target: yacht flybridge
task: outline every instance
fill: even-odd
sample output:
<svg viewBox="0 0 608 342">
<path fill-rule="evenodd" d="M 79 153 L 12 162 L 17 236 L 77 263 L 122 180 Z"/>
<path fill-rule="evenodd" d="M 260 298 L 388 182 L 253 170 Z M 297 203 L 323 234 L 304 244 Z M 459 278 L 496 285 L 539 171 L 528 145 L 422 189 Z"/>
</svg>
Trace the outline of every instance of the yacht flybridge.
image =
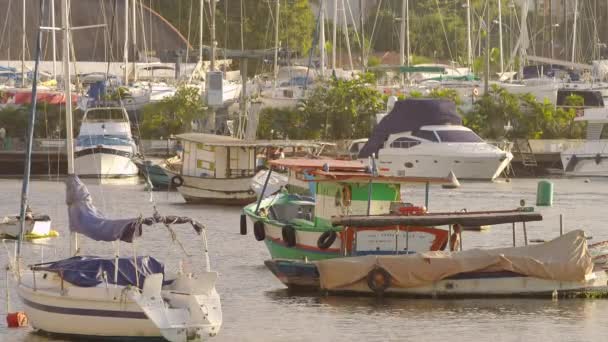
<svg viewBox="0 0 608 342">
<path fill-rule="evenodd" d="M 471 130 L 461 125 L 461 119 L 456 112 L 454 103 L 450 101 L 429 99 L 409 99 L 404 101 L 398 101 L 391 112 L 383 118 L 373 132 L 372 136 L 359 153 L 359 158 L 364 159 L 376 154 L 380 173 L 391 176 L 440 177 L 451 171 L 460 179 L 493 180 L 498 177 L 511 161 L 512 154 L 486 142 Z"/>
<path fill-rule="evenodd" d="M 589 108 L 584 110 L 584 115 L 575 118 L 575 121 L 587 121 L 587 140 L 580 146 L 565 151 L 561 153 L 561 158 L 565 174 L 571 176 L 608 176 L 608 140 L 602 138 L 602 134 L 608 122 L 608 108 Z"/>
</svg>

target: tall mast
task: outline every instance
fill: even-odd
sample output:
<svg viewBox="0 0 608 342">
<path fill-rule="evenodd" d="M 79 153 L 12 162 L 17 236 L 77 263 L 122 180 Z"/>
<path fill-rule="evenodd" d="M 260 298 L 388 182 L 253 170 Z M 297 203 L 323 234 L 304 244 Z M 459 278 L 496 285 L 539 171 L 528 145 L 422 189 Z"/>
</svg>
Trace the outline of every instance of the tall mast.
<svg viewBox="0 0 608 342">
<path fill-rule="evenodd" d="M 335 70 L 336 68 L 336 61 L 337 39 L 337 8 L 338 0 L 333 0 L 333 17 L 332 24 L 333 22 L 332 29 L 332 69 Z"/>
<path fill-rule="evenodd" d="M 325 0 L 320 0 L 320 10 L 319 23 L 320 27 L 319 38 L 320 65 L 320 76 L 322 79 L 325 75 L 325 8 L 324 3 L 325 5 Z"/>
<path fill-rule="evenodd" d="M 360 38 L 361 56 L 361 68 L 364 72 L 367 66 L 365 51 L 365 44 L 364 23 L 364 15 L 363 0 L 359 0 L 359 14 L 360 28 L 361 34 Z"/>
<path fill-rule="evenodd" d="M 131 0 L 132 22 L 131 21 L 132 39 L 132 44 L 133 50 L 132 48 L 133 56 L 132 55 L 133 64 L 132 62 L 133 80 L 134 82 L 137 81 L 137 71 L 136 66 L 137 58 L 137 36 L 136 31 L 137 33 L 136 14 L 136 1 L 138 0 Z"/>
<path fill-rule="evenodd" d="M 402 0 L 401 11 L 400 34 L 400 64 L 401 66 L 405 65 L 405 52 L 406 30 L 406 14 L 407 0 Z"/>
<path fill-rule="evenodd" d="M 348 32 L 348 27 L 345 6 L 344 0 L 342 0 L 342 4 L 343 24 L 343 32 L 345 36 L 346 45 L 348 54 L 350 70 L 354 70 L 350 45 L 350 42 Z"/>
<path fill-rule="evenodd" d="M 215 66 L 216 52 L 215 50 L 216 46 L 216 30 L 215 21 L 216 2 L 215 0 L 211 0 L 211 54 L 210 69 L 211 71 L 215 71 Z"/>
<path fill-rule="evenodd" d="M 573 30 L 572 47 L 571 62 L 574 63 L 575 61 L 576 38 L 577 32 L 577 27 L 578 7 L 578 0 L 575 0 L 574 7 L 574 13 Z"/>
<path fill-rule="evenodd" d="M 410 30 L 409 23 L 410 19 L 409 18 L 409 0 L 405 0 L 406 6 L 406 11 L 405 15 L 406 19 L 406 63 L 408 67 L 410 64 Z"/>
<path fill-rule="evenodd" d="M 64 92 L 65 96 L 66 122 L 66 136 L 67 158 L 67 171 L 68 175 L 75 175 L 74 164 L 74 153 L 72 105 L 70 66 L 70 41 L 69 8 L 70 4 L 69 0 L 62 0 L 62 21 L 63 43 L 63 51 L 62 55 L 63 67 Z M 70 256 L 75 255 L 78 249 L 78 245 L 77 234 L 71 231 L 70 236 Z"/>
<path fill-rule="evenodd" d="M 486 11 L 485 16 L 486 17 L 485 22 L 486 29 L 485 50 L 485 65 L 484 86 L 484 94 L 489 94 L 489 86 L 490 64 L 490 15 L 489 0 L 487 0 L 485 8 Z"/>
<path fill-rule="evenodd" d="M 23 0 L 22 3 L 22 61 L 21 66 L 22 71 L 21 73 L 22 87 L 25 87 L 25 66 L 26 44 L 26 0 Z"/>
<path fill-rule="evenodd" d="M 52 40 L 52 56 L 53 62 L 52 67 L 53 79 L 55 79 L 56 81 L 57 75 L 57 68 L 56 63 L 57 65 L 56 56 L 56 34 L 55 30 L 51 30 Z M 55 0 L 51 0 L 51 6 L 50 10 L 51 18 L 51 25 L 52 27 L 56 27 L 55 16 Z"/>
<path fill-rule="evenodd" d="M 200 0 L 199 27 L 199 56 L 198 61 L 200 65 L 201 71 L 202 73 L 203 63 L 203 32 L 204 24 L 203 20 L 204 16 L 204 0 Z"/>
<path fill-rule="evenodd" d="M 469 68 L 471 68 L 472 64 L 472 52 L 471 31 L 471 17 L 470 0 L 467 0 L 466 9 L 467 34 L 467 63 Z"/>
<path fill-rule="evenodd" d="M 275 15 L 275 41 L 274 64 L 274 68 L 273 93 L 276 91 L 277 84 L 278 70 L 278 60 L 279 38 L 279 32 L 278 34 L 279 26 L 279 16 L 280 4 L 280 0 L 276 0 Z"/>
<path fill-rule="evenodd" d="M 129 30 L 129 0 L 125 0 L 125 4 L 124 8 L 125 10 L 124 25 L 125 23 L 124 32 L 125 36 L 124 37 L 123 60 L 124 66 L 124 83 L 127 84 L 128 82 L 128 58 L 129 54 L 128 52 L 129 48 L 128 44 Z"/>
<path fill-rule="evenodd" d="M 28 126 L 26 161 L 24 171 L 24 177 L 22 187 L 20 213 L 20 229 L 19 238 L 17 246 L 16 259 L 16 266 L 19 274 L 20 261 L 22 244 L 25 230 L 25 219 L 28 200 L 30 176 L 31 172 L 31 164 L 34 133 L 34 127 L 36 115 L 37 87 L 37 83 L 41 49 L 41 43 L 42 29 L 39 27 L 36 43 L 35 60 L 32 89 L 32 103 Z M 40 22 L 39 26 L 42 22 L 44 17 L 44 2 L 40 0 Z"/>
<path fill-rule="evenodd" d="M 499 35 L 499 40 L 500 60 L 500 69 L 501 77 L 504 72 L 504 65 L 503 50 L 503 46 L 502 15 L 502 11 L 501 0 L 498 0 L 498 15 Z"/>
</svg>

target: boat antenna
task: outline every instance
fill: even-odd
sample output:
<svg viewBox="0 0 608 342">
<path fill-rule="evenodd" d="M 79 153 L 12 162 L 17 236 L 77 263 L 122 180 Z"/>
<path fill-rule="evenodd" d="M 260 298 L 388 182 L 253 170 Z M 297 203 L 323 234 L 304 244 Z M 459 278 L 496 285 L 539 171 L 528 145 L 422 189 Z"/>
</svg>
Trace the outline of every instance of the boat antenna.
<svg viewBox="0 0 608 342">
<path fill-rule="evenodd" d="M 41 52 L 42 22 L 45 17 L 45 0 L 40 0 L 40 11 L 38 32 L 36 41 L 35 62 L 33 78 L 31 107 L 28 125 L 27 143 L 26 150 L 26 157 L 21 197 L 20 218 L 20 232 L 17 247 L 16 260 L 16 267 L 19 267 L 21 252 L 25 229 L 25 221 L 26 211 L 28 204 L 29 187 L 31 171 L 31 165 L 33 144 L 34 132 L 34 127 L 36 116 L 37 92 L 37 83 L 38 79 L 40 58 Z M 19 270 L 17 269 L 17 274 L 19 274 Z"/>
</svg>

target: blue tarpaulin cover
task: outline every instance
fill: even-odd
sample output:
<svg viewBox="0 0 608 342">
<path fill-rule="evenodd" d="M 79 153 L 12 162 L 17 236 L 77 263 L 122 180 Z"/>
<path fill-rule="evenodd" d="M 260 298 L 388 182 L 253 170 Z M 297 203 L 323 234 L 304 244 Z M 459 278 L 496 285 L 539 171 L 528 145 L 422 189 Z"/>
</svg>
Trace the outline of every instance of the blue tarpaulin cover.
<svg viewBox="0 0 608 342">
<path fill-rule="evenodd" d="M 403 132 L 414 131 L 425 125 L 436 125 L 447 124 L 462 125 L 462 120 L 456 111 L 456 107 L 453 101 L 442 99 L 407 99 L 396 102 L 391 112 L 382 119 L 374 129 L 371 136 L 359 153 L 359 158 L 367 158 L 374 154 L 378 157 L 378 152 L 385 142 L 389 135 Z"/>
<path fill-rule="evenodd" d="M 127 285 L 143 287 L 144 278 L 151 274 L 164 273 L 164 265 L 153 257 L 147 256 L 143 256 L 137 257 L 137 277 L 135 269 L 134 258 L 130 257 L 118 258 L 118 275 L 116 281 L 114 277 L 115 273 L 115 258 L 104 258 L 93 256 L 76 256 L 70 258 L 40 265 L 35 266 L 34 269 L 44 271 L 48 271 L 62 274 L 64 280 L 74 285 L 82 287 L 94 287 L 106 281 L 109 284 L 116 284 L 122 286 L 127 286 Z M 106 275 L 104 281 L 104 271 Z"/>
<path fill-rule="evenodd" d="M 140 218 L 118 219 L 108 219 L 99 211 L 94 206 L 91 196 L 86 187 L 78 177 L 74 175 L 70 175 L 66 180 L 66 202 L 68 206 L 69 224 L 71 231 L 79 233 L 97 241 L 112 241 L 121 240 L 127 242 L 132 242 L 134 237 L 139 237 L 142 233 L 142 227 Z"/>
</svg>

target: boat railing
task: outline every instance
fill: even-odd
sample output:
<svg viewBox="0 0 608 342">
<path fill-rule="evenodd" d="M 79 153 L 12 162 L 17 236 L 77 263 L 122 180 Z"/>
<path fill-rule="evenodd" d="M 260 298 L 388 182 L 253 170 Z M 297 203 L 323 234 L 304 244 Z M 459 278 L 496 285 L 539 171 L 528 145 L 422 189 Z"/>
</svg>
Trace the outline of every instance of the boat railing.
<svg viewBox="0 0 608 342">
<path fill-rule="evenodd" d="M 41 263 L 45 263 L 45 259 L 54 258 L 58 257 L 57 249 L 53 246 L 45 244 L 40 241 L 23 241 L 22 244 L 26 249 L 22 251 L 18 261 L 17 258 L 17 248 L 18 240 L 14 239 L 2 239 L 2 244 L 8 258 L 9 266 L 10 270 L 17 276 L 21 270 L 25 270 L 27 265 Z"/>
</svg>

